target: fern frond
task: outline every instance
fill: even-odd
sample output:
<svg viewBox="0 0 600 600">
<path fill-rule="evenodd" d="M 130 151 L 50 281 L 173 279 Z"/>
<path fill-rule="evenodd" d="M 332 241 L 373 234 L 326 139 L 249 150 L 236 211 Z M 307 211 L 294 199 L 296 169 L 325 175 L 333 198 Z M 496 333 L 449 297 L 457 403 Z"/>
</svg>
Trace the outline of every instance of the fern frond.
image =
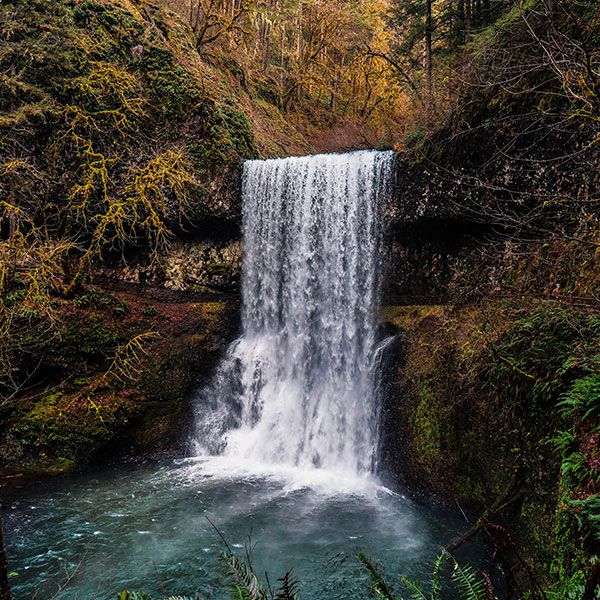
<svg viewBox="0 0 600 600">
<path fill-rule="evenodd" d="M 454 565 L 452 575 L 452 579 L 457 586 L 461 594 L 461 600 L 484 600 L 485 589 L 483 580 L 479 578 L 473 568 L 468 565 L 463 567 L 452 557 Z"/>
<path fill-rule="evenodd" d="M 263 585 L 249 566 L 243 561 L 233 554 L 223 553 L 221 557 L 222 562 L 225 564 L 228 574 L 233 581 L 233 595 L 236 600 L 263 600 L 267 598 L 267 593 Z"/>
<path fill-rule="evenodd" d="M 445 561 L 452 557 L 443 547 L 440 553 L 434 562 L 432 574 L 432 578 L 433 582 L 430 596 L 431 600 L 437 600 L 439 596 L 440 588 L 441 590 L 440 581 L 440 572 L 443 565 Z"/>
<path fill-rule="evenodd" d="M 401 584 L 406 590 L 410 595 L 410 600 L 429 600 L 424 592 L 424 586 L 423 582 L 407 577 L 401 575 L 400 580 Z"/>
<path fill-rule="evenodd" d="M 376 598 L 379 598 L 385 600 L 395 600 L 395 599 L 376 563 L 371 559 L 361 552 L 356 555 L 359 559 L 368 570 L 371 580 L 371 584 L 370 588 L 373 592 Z"/>
<path fill-rule="evenodd" d="M 292 570 L 288 570 L 285 574 L 279 581 L 281 582 L 279 587 L 276 591 L 274 596 L 275 600 L 298 600 L 298 592 L 299 582 L 292 574 Z"/>
</svg>

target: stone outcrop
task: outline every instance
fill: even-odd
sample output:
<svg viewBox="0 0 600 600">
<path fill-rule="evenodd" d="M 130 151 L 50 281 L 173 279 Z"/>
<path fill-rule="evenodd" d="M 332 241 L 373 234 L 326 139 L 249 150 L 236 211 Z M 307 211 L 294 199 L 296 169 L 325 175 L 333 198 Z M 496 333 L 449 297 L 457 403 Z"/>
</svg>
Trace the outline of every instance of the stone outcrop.
<svg viewBox="0 0 600 600">
<path fill-rule="evenodd" d="M 130 283 L 143 283 L 179 291 L 198 291 L 204 289 L 231 291 L 237 290 L 241 274 L 241 244 L 239 239 L 211 240 L 185 241 L 177 240 L 170 245 L 168 252 L 157 261 L 150 262 L 140 255 L 126 264 L 99 268 L 97 273 L 106 277 Z"/>
</svg>

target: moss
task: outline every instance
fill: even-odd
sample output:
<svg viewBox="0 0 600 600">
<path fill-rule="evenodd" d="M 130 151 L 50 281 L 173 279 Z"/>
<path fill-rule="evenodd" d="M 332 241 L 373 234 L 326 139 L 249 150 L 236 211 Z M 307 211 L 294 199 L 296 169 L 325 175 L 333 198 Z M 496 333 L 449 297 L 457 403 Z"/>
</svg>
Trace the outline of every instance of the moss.
<svg viewBox="0 0 600 600">
<path fill-rule="evenodd" d="M 132 399 L 107 389 L 101 389 L 91 398 L 80 392 L 64 392 L 60 390 L 53 390 L 30 401 L 23 403 L 10 420 L 8 430 L 28 452 L 29 461 L 21 464 L 19 468 L 26 469 L 43 470 L 50 473 L 69 471 L 89 455 L 92 449 L 107 442 L 114 436 L 115 430 L 133 411 L 135 406 Z"/>
<path fill-rule="evenodd" d="M 206 327 L 210 329 L 217 325 L 219 321 L 223 316 L 224 312 L 230 309 L 226 303 L 216 301 L 218 302 L 207 302 L 203 303 L 198 306 L 198 312 L 204 322 Z"/>
<path fill-rule="evenodd" d="M 230 263 L 210 263 L 206 268 L 208 276 L 217 276 L 217 277 L 230 275 L 234 268 L 234 266 Z"/>
<path fill-rule="evenodd" d="M 211 100 L 205 103 L 203 107 L 205 118 L 204 134 L 205 138 L 202 147 L 197 148 L 196 158 L 200 164 L 214 173 L 214 169 L 238 160 L 239 157 L 250 158 L 257 158 L 259 154 L 248 118 L 244 113 L 234 106 L 228 103 L 218 104 Z"/>
<path fill-rule="evenodd" d="M 61 324 L 60 337 L 48 340 L 46 347 L 40 346 L 32 360 L 40 363 L 40 372 L 47 374 L 44 383 L 49 389 L 35 388 L 17 402 L 8 418 L 0 426 L 0 458 L 6 470 L 54 473 L 83 468 L 107 455 L 118 453 L 144 454 L 162 444 L 167 445 L 183 421 L 182 417 L 197 383 L 198 374 L 216 362 L 234 333 L 231 324 L 236 321 L 238 307 L 224 302 L 190 303 L 169 303 L 140 298 L 130 294 L 111 293 L 89 286 L 73 299 L 60 301 L 58 314 Z M 157 332 L 140 356 L 139 374 L 118 379 L 107 375 L 116 347 L 147 331 Z M 128 307 L 125 312 L 114 311 L 120 305 Z"/>
<path fill-rule="evenodd" d="M 404 362 L 396 365 L 398 409 L 408 428 L 405 444 L 406 468 L 411 478 L 442 495 L 460 501 L 478 510 L 491 507 L 505 493 L 508 483 L 524 494 L 503 516 L 511 522 L 524 555 L 531 557 L 541 579 L 551 580 L 550 562 L 559 554 L 560 538 L 556 538 L 556 523 L 562 518 L 558 509 L 560 456 L 555 452 L 550 440 L 564 427 L 564 418 L 557 405 L 567 390 L 584 390 L 587 397 L 594 394 L 594 357 L 600 353 L 600 330 L 597 317 L 586 310 L 538 300 L 526 306 L 517 301 L 501 301 L 461 307 L 423 306 L 383 307 L 379 315 L 403 331 L 406 340 Z M 590 458 L 585 465 L 596 464 L 591 445 L 581 433 L 578 439 L 580 451 Z M 591 401 L 580 401 L 587 406 Z"/>
<path fill-rule="evenodd" d="M 425 380 L 417 387 L 417 404 L 412 417 L 412 424 L 416 447 L 418 448 L 418 459 L 420 463 L 428 469 L 432 469 L 434 464 L 439 463 L 439 458 L 442 444 L 441 423 L 434 417 L 431 416 L 435 414 L 435 407 L 432 403 L 432 390 L 430 381 Z"/>
<path fill-rule="evenodd" d="M 53 460 L 43 456 L 38 461 L 25 464 L 14 465 L 9 469 L 12 473 L 16 472 L 34 476 L 39 475 L 54 475 L 70 473 L 76 471 L 77 463 L 70 459 L 63 457 L 59 457 Z"/>
<path fill-rule="evenodd" d="M 242 159 L 258 156 L 252 125 L 241 106 L 220 90 L 220 85 L 228 76 L 207 65 L 197 52 L 190 29 L 171 12 L 122 0 L 107 2 L 60 3 L 52 0 L 31 0 L 26 7 L 0 8 L 0 27 L 9 33 L 7 50 L 0 62 L 8 73 L 16 67 L 16 74 L 11 82 L 6 78 L 1 82 L 0 118 L 1 146 L 9 156 L 15 146 L 20 148 L 33 172 L 45 172 L 44 189 L 33 179 L 22 187 L 41 197 L 71 198 L 85 188 L 90 203 L 88 221 L 103 210 L 103 190 L 98 181 L 89 178 L 89 155 L 103 157 L 104 181 L 108 182 L 107 195 L 117 197 L 127 187 L 135 168 L 154 159 L 158 147 L 180 152 L 192 146 L 196 165 L 189 203 L 192 222 L 221 215 L 232 210 L 238 165 Z M 219 201 L 206 193 L 207 187 L 214 191 L 215 183 L 221 188 Z M 179 215 L 169 215 L 169 227 L 180 227 Z M 68 229 L 74 225 L 68 218 L 60 227 Z M 25 51 L 33 44 L 37 47 L 35 53 Z"/>
<path fill-rule="evenodd" d="M 398 328 L 411 331 L 418 327 L 427 317 L 437 318 L 442 316 L 445 307 L 442 305 L 426 305 L 424 306 L 386 306 L 380 307 L 378 313 L 381 320 L 385 322 L 391 323 Z"/>
</svg>

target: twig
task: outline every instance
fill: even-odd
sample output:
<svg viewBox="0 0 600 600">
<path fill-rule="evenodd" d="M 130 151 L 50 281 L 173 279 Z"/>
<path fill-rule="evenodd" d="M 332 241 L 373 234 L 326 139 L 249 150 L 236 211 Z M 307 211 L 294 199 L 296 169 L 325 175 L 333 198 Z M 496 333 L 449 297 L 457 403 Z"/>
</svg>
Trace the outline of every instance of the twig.
<svg viewBox="0 0 600 600">
<path fill-rule="evenodd" d="M 83 556 L 70 574 L 65 570 L 67 576 L 65 582 L 61 585 L 59 587 L 55 594 L 49 600 L 55 600 L 59 595 L 68 585 L 75 575 L 82 564 L 88 552 L 87 548 L 86 548 Z"/>
<path fill-rule="evenodd" d="M 167 596 L 164 586 L 159 574 L 156 564 L 154 560 L 152 560 L 152 562 L 155 572 L 158 581 L 161 588 L 163 594 L 163 598 L 166 600 Z"/>
<path fill-rule="evenodd" d="M 500 495 L 491 507 L 483 511 L 477 522 L 460 537 L 446 547 L 447 552 L 452 552 L 476 535 L 481 528 L 482 522 L 487 520 L 491 517 L 503 511 L 520 498 L 524 492 L 522 488 L 517 489 L 513 495 L 509 495 L 516 485 L 516 477 L 501 495 Z"/>
<path fill-rule="evenodd" d="M 217 533 L 221 539 L 225 546 L 227 550 L 230 554 L 234 554 L 233 553 L 230 546 L 222 533 L 210 519 L 209 517 L 205 515 L 205 518 Z"/>
<path fill-rule="evenodd" d="M 466 521 L 468 522 L 468 519 L 464 511 L 459 503 L 457 499 L 455 499 L 455 503 L 456 503 L 459 509 L 465 520 Z"/>
</svg>

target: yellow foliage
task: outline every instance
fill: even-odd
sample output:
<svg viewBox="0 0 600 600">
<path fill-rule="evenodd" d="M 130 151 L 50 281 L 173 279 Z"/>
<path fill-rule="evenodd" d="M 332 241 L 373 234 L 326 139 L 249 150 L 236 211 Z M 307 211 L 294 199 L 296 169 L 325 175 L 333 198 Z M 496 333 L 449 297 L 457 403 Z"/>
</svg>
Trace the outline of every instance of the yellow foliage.
<svg viewBox="0 0 600 600">
<path fill-rule="evenodd" d="M 51 303 L 51 292 L 56 285 L 56 279 L 61 271 L 62 261 L 72 246 L 67 239 L 54 242 L 48 238 L 46 228 L 36 222 L 32 208 L 32 199 L 26 195 L 26 188 L 21 184 L 29 176 L 37 176 L 31 166 L 24 161 L 16 159 L 0 164 L 0 231 L 7 232 L 0 240 L 0 405 L 10 401 L 26 381 L 19 373 L 19 366 L 14 364 L 14 359 L 29 346 L 39 343 L 39 337 L 35 337 L 24 323 L 31 318 L 45 317 L 48 327 L 37 336 L 51 336 L 55 325 L 53 309 Z"/>
<path fill-rule="evenodd" d="M 141 373 L 141 360 L 143 356 L 147 354 L 147 345 L 160 336 L 157 332 L 149 331 L 134 337 L 126 343 L 118 347 L 109 368 L 104 375 L 104 379 L 114 379 L 122 383 L 133 380 Z"/>
<path fill-rule="evenodd" d="M 93 259 L 101 254 L 103 247 L 118 248 L 129 242 L 135 242 L 142 233 L 151 245 L 150 254 L 153 260 L 157 259 L 161 251 L 167 247 L 170 233 L 166 222 L 174 214 L 180 223 L 189 202 L 190 191 L 197 185 L 191 166 L 180 151 L 168 150 L 151 159 L 144 165 L 131 170 L 124 189 L 119 195 L 118 190 L 109 191 L 109 161 L 102 155 L 86 148 L 87 162 L 82 165 L 82 182 L 74 186 L 70 196 L 68 208 L 80 225 L 84 224 L 91 228 L 91 239 L 86 245 L 76 274 L 70 287 L 76 286 L 89 268 Z"/>
</svg>

